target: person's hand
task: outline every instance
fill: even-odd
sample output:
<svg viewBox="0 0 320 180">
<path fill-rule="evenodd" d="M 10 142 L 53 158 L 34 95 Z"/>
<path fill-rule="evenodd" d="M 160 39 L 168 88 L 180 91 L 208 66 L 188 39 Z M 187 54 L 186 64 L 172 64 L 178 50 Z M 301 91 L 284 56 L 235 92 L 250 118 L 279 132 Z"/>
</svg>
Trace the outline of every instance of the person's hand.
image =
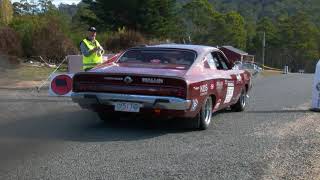
<svg viewBox="0 0 320 180">
<path fill-rule="evenodd" d="M 100 47 L 96 47 L 92 50 L 95 52 L 99 51 L 100 49 Z"/>
<path fill-rule="evenodd" d="M 98 47 L 96 47 L 89 52 L 91 53 L 95 53 L 99 51 L 101 49 Z"/>
<path fill-rule="evenodd" d="M 102 46 L 97 47 L 99 48 L 99 50 L 103 51 L 104 50 Z"/>
</svg>

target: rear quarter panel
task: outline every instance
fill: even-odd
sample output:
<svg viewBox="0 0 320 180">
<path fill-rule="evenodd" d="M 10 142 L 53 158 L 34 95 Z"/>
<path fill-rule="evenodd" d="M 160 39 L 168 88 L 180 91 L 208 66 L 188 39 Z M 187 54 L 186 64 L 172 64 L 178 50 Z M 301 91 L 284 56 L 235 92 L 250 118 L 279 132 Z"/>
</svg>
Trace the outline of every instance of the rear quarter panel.
<svg viewBox="0 0 320 180">
<path fill-rule="evenodd" d="M 215 112 L 236 103 L 240 95 L 242 89 L 247 87 L 248 92 L 251 86 L 251 74 L 248 72 L 243 70 L 231 71 L 233 70 L 223 72 L 214 70 L 207 70 L 201 69 L 203 70 L 194 71 L 194 73 L 187 76 L 186 77 L 188 88 L 187 99 L 192 100 L 193 104 L 197 102 L 197 106 L 195 109 L 191 108 L 190 112 L 186 113 L 191 117 L 194 117 L 200 110 L 203 104 L 205 99 L 209 96 L 213 98 L 213 111 Z M 234 89 L 231 101 L 227 103 L 225 103 L 226 98 L 227 94 L 228 83 L 232 83 L 234 85 Z M 236 74 L 240 75 L 237 78 Z M 235 75 L 229 75 L 233 73 Z"/>
</svg>

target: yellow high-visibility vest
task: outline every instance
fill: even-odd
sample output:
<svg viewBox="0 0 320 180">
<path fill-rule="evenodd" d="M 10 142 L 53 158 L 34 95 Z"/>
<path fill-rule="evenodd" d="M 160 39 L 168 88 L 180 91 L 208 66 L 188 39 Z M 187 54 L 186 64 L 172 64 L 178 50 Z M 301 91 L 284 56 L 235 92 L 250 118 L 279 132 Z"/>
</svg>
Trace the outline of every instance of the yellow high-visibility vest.
<svg viewBox="0 0 320 180">
<path fill-rule="evenodd" d="M 101 55 L 96 52 L 88 56 L 83 56 L 83 68 L 84 70 L 90 68 L 92 68 L 102 63 L 102 55 Z M 100 46 L 100 43 L 96 40 L 93 41 L 93 42 L 86 39 L 83 40 L 83 41 L 87 47 L 89 51 L 93 50 L 95 48 Z"/>
</svg>

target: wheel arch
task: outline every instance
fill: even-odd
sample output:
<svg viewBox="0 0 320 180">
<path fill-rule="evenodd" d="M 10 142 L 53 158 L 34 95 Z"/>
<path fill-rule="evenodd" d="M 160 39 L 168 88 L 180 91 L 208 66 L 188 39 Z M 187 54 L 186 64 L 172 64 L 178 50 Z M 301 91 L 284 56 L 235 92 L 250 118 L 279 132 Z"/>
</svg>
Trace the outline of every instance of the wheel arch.
<svg viewBox="0 0 320 180">
<path fill-rule="evenodd" d="M 249 84 L 245 84 L 245 89 L 247 93 L 249 90 Z"/>
<path fill-rule="evenodd" d="M 217 98 L 215 97 L 218 97 L 214 94 L 210 94 L 212 95 L 209 95 L 212 100 L 212 108 L 213 110 L 216 105 L 216 102 Z"/>
</svg>

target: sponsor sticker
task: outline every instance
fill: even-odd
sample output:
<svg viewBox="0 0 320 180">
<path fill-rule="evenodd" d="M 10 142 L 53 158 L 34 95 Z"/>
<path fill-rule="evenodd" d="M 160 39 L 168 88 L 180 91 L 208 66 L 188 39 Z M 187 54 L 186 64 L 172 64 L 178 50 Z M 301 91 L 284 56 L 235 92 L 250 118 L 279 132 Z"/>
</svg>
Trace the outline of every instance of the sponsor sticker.
<svg viewBox="0 0 320 180">
<path fill-rule="evenodd" d="M 203 84 L 205 85 L 201 85 L 200 88 L 200 96 L 202 96 L 207 95 L 208 91 L 208 84 Z"/>
<path fill-rule="evenodd" d="M 197 99 L 193 99 L 192 102 L 192 104 L 191 111 L 195 111 L 198 105 L 198 100 Z"/>
<path fill-rule="evenodd" d="M 201 88 L 199 86 L 197 86 L 193 87 L 193 89 L 197 91 Z"/>
<path fill-rule="evenodd" d="M 226 96 L 224 103 L 225 104 L 230 103 L 234 93 L 234 84 L 232 83 L 228 83 L 228 86 Z"/>
<path fill-rule="evenodd" d="M 215 88 L 215 84 L 214 83 L 210 85 L 210 89 L 213 90 Z"/>
<path fill-rule="evenodd" d="M 221 81 L 217 81 L 216 83 L 216 87 L 218 91 L 221 91 L 223 88 L 223 82 Z"/>
</svg>

